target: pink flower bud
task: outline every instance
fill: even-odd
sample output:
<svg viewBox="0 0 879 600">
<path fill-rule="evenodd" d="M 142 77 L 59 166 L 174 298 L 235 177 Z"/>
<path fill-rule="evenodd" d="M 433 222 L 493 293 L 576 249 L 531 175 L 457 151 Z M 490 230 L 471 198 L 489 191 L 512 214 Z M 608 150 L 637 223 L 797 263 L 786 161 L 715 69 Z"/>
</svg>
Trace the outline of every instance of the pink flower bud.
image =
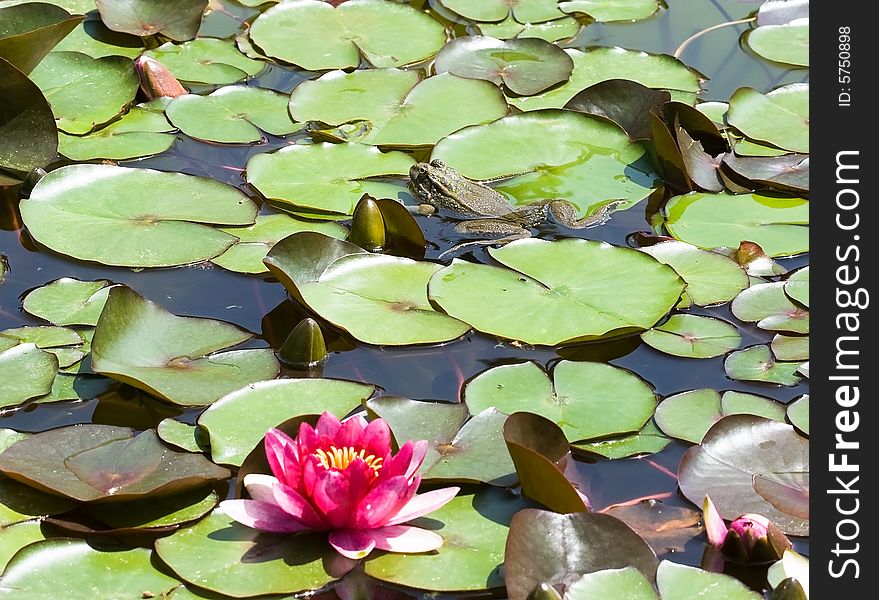
<svg viewBox="0 0 879 600">
<path fill-rule="evenodd" d="M 140 81 L 140 87 L 149 100 L 161 97 L 176 97 L 188 94 L 188 92 L 167 68 L 157 61 L 145 55 L 142 55 L 135 60 L 135 65 Z"/>
</svg>

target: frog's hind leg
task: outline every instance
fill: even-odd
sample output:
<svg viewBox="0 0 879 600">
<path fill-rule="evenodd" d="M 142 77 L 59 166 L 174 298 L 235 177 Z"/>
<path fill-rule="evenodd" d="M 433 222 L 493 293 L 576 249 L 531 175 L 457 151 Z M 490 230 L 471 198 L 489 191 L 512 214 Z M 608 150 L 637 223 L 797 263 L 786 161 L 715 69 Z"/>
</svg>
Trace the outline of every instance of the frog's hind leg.
<svg viewBox="0 0 879 600">
<path fill-rule="evenodd" d="M 513 223 L 509 223 L 494 219 L 475 219 L 458 223 L 455 228 L 457 232 L 464 234 L 477 235 L 507 234 L 495 239 L 487 239 L 461 243 L 450 248 L 439 255 L 440 259 L 452 253 L 468 247 L 483 246 L 501 246 L 516 240 L 531 237 L 531 231 Z"/>
<path fill-rule="evenodd" d="M 549 212 L 556 221 L 565 226 L 572 229 L 582 229 L 601 225 L 609 220 L 614 209 L 626 201 L 620 200 L 610 202 L 601 207 L 593 214 L 583 218 L 577 218 L 577 208 L 565 200 L 558 199 L 549 201 L 548 204 Z"/>
</svg>

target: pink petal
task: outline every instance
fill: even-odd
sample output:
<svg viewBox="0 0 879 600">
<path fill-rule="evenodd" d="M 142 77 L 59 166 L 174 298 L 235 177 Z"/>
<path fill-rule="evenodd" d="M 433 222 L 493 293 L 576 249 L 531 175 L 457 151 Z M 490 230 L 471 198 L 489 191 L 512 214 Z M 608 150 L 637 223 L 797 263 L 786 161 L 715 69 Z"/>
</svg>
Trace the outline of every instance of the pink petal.
<svg viewBox="0 0 879 600">
<path fill-rule="evenodd" d="M 369 535 L 369 531 L 348 529 L 346 530 L 337 530 L 330 533 L 329 538 L 329 542 L 339 553 L 347 558 L 354 559 L 361 559 L 367 556 L 376 546 L 376 541 Z"/>
<path fill-rule="evenodd" d="M 728 531 L 724 521 L 713 503 L 707 495 L 703 503 L 703 520 L 706 533 L 709 544 L 716 547 L 722 546 Z"/>
<path fill-rule="evenodd" d="M 279 480 L 273 476 L 261 474 L 249 474 L 244 477 L 243 483 L 248 493 L 253 500 L 275 504 L 273 490 L 274 486 L 278 484 Z"/>
<path fill-rule="evenodd" d="M 367 531 L 375 541 L 375 547 L 382 550 L 400 553 L 419 553 L 432 551 L 442 547 L 444 539 L 440 535 L 434 532 L 415 527 L 395 525 Z"/>
<path fill-rule="evenodd" d="M 298 456 L 301 458 L 314 453 L 318 446 L 320 437 L 313 427 L 308 422 L 301 422 L 296 440 L 298 451 Z"/>
<path fill-rule="evenodd" d="M 299 476 L 298 458 L 296 450 L 296 442 L 279 429 L 272 428 L 266 433 L 264 442 L 266 455 L 272 473 L 286 484 L 292 487 L 296 487 Z"/>
<path fill-rule="evenodd" d="M 325 528 L 325 524 L 323 520 L 308 501 L 296 491 L 283 484 L 279 483 L 273 487 L 273 498 L 276 505 L 282 510 L 292 517 L 305 523 L 309 529 L 313 529 L 317 530 Z"/>
<path fill-rule="evenodd" d="M 406 478 L 411 478 L 417 471 L 420 467 L 425 457 L 429 443 L 425 440 L 419 440 L 414 443 L 413 451 L 413 455 L 405 474 Z"/>
<path fill-rule="evenodd" d="M 365 418 L 361 415 L 355 415 L 345 420 L 344 420 L 334 437 L 334 442 L 337 447 L 351 447 L 358 448 L 362 446 L 360 442 L 363 432 L 367 425 Z"/>
<path fill-rule="evenodd" d="M 460 490 L 460 487 L 449 487 L 414 496 L 399 512 L 391 517 L 386 524 L 393 525 L 406 522 L 434 511 L 441 507 L 453 499 Z"/>
<path fill-rule="evenodd" d="M 341 426 L 340 420 L 334 415 L 328 411 L 324 411 L 319 418 L 315 429 L 319 437 L 328 436 L 326 437 L 334 438 Z"/>
<path fill-rule="evenodd" d="M 367 453 L 380 457 L 388 455 L 391 449 L 391 434 L 388 424 L 382 419 L 375 419 L 368 424 L 364 430 L 360 442 L 360 447 L 366 449 Z"/>
<path fill-rule="evenodd" d="M 404 477 L 399 476 L 380 482 L 359 502 L 353 521 L 356 527 L 363 529 L 371 529 L 386 525 L 390 517 L 398 513 L 402 507 L 408 503 L 417 490 L 420 481 L 418 477 L 411 481 Z"/>
<path fill-rule="evenodd" d="M 355 504 L 351 496 L 350 487 L 346 473 L 333 469 L 318 474 L 318 480 L 314 488 L 312 499 L 317 510 L 324 516 L 324 520 L 331 529 L 338 529 L 345 526 L 354 512 Z"/>
<path fill-rule="evenodd" d="M 404 475 L 408 469 L 410 462 L 411 462 L 414 449 L 414 443 L 410 440 L 405 443 L 399 450 L 396 455 L 386 457 L 383 462 L 382 468 L 379 472 L 379 478 L 383 480 L 398 476 Z"/>
<path fill-rule="evenodd" d="M 301 521 L 293 517 L 274 504 L 253 500 L 226 500 L 221 502 L 219 506 L 229 517 L 242 524 L 257 530 L 278 533 L 295 533 L 311 529 Z"/>
</svg>

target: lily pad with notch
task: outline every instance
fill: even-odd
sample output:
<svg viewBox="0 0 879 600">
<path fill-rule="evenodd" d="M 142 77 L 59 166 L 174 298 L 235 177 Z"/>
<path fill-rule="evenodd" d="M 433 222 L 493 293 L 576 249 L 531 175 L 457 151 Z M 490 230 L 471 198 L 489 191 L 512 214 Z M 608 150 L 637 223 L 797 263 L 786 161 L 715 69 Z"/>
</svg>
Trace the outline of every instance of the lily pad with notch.
<svg viewBox="0 0 879 600">
<path fill-rule="evenodd" d="M 793 362 L 778 361 L 773 355 L 768 345 L 756 345 L 743 350 L 734 352 L 727 357 L 724 363 L 724 368 L 727 376 L 732 379 L 742 381 L 752 381 L 770 383 L 788 386 L 797 385 L 802 379 L 797 373 L 801 363 L 797 361 Z"/>
<path fill-rule="evenodd" d="M 525 0 L 512 3 L 507 0 L 440 0 L 442 5 L 453 12 L 468 19 L 479 22 L 499 22 L 511 17 L 521 23 L 538 23 L 556 19 L 563 16 L 558 7 L 558 0 Z"/>
<path fill-rule="evenodd" d="M 746 32 L 744 39 L 748 47 L 759 56 L 770 61 L 801 67 L 809 67 L 809 17 L 792 20 L 784 24 L 762 25 Z"/>
<path fill-rule="evenodd" d="M 809 267 L 806 266 L 789 275 L 785 282 L 784 291 L 787 296 L 807 308 L 809 307 Z"/>
<path fill-rule="evenodd" d="M 661 431 L 651 418 L 643 428 L 634 433 L 605 438 L 597 441 L 571 444 L 572 450 L 589 455 L 597 455 L 612 460 L 637 456 L 654 454 L 663 450 L 672 440 Z"/>
<path fill-rule="evenodd" d="M 809 311 L 794 303 L 785 292 L 788 282 L 772 282 L 753 285 L 739 294 L 731 303 L 731 311 L 739 319 L 746 322 L 755 322 L 758 327 L 765 330 L 805 334 L 809 333 Z"/>
<path fill-rule="evenodd" d="M 559 4 L 559 10 L 569 14 L 584 14 L 596 22 L 635 21 L 646 19 L 656 14 L 664 3 L 659 0 L 561 0 Z"/>
<path fill-rule="evenodd" d="M 95 326 L 113 283 L 107 280 L 85 281 L 65 277 L 30 291 L 23 299 L 22 306 L 26 312 L 58 326 L 81 325 Z"/>
<path fill-rule="evenodd" d="M 188 40 L 195 37 L 201 24 L 202 17 L 208 5 L 208 0 L 95 0 L 103 22 L 112 30 L 142 37 L 159 34 L 176 41 Z"/>
<path fill-rule="evenodd" d="M 351 72 L 332 71 L 313 81 L 305 81 L 296 87 L 290 97 L 289 113 L 298 121 L 320 123 L 332 127 L 352 123 L 358 127 L 329 129 L 312 128 L 312 134 L 340 141 L 351 141 L 381 146 L 404 147 L 430 146 L 449 134 L 466 126 L 486 123 L 507 115 L 508 107 L 502 92 L 490 82 L 459 77 L 447 72 L 424 79 L 418 70 L 371 69 Z"/>
<path fill-rule="evenodd" d="M 0 338 L 0 379 L 5 383 L 0 390 L 0 408 L 17 406 L 30 399 L 48 394 L 51 390 L 58 368 L 58 360 L 52 353 L 42 350 L 32 343 L 19 344 L 17 340 L 10 338 Z M 27 373 L 28 377 L 22 377 L 21 373 Z"/>
<path fill-rule="evenodd" d="M 698 315 L 682 314 L 674 314 L 666 321 L 641 334 L 642 340 L 655 349 L 668 354 L 688 358 L 711 358 L 725 354 L 739 347 L 742 339 L 735 326 L 722 320 Z"/>
<path fill-rule="evenodd" d="M 76 258 L 115 266 L 146 267 L 173 266 L 206 260 L 222 254 L 238 239 L 209 225 L 252 225 L 257 212 L 257 206 L 237 189 L 210 179 L 138 168 L 83 164 L 62 167 L 49 173 L 36 185 L 29 198 L 20 204 L 22 219 L 35 240 L 55 251 Z"/>
<path fill-rule="evenodd" d="M 266 10 L 251 24 L 249 32 L 251 41 L 266 55 L 311 70 L 346 69 L 360 66 L 362 56 L 375 67 L 389 67 L 404 66 L 425 60 L 436 54 L 447 40 L 443 26 L 429 15 L 411 6 L 377 0 L 349 0 L 337 6 L 316 0 L 301 0 L 297 2 L 283 2 Z"/>
<path fill-rule="evenodd" d="M 203 37 L 179 44 L 167 43 L 144 53 L 166 67 L 178 80 L 197 83 L 216 85 L 223 85 L 235 83 L 259 74 L 266 66 L 265 62 L 254 60 L 242 54 L 233 43 L 219 39 Z"/>
<path fill-rule="evenodd" d="M 501 39 L 510 39 L 517 38 L 521 39 L 534 38 L 542 39 L 548 42 L 552 42 L 575 37 L 581 29 L 581 24 L 574 18 L 567 16 L 552 20 L 538 23 L 520 23 L 512 15 L 498 23 L 486 22 L 481 22 L 474 24 L 480 34 Z"/>
<path fill-rule="evenodd" d="M 809 336 L 790 336 L 782 334 L 776 334 L 773 338 L 770 345 L 773 354 L 777 360 L 784 361 L 805 361 L 809 359 Z"/>
<path fill-rule="evenodd" d="M 638 251 L 589 240 L 567 239 L 552 242 L 536 239 L 516 240 L 502 248 L 489 250 L 490 255 L 503 266 L 499 267 L 456 261 L 436 273 L 430 280 L 429 297 L 451 316 L 469 323 L 477 330 L 500 337 L 549 346 L 614 336 L 649 329 L 679 301 L 685 285 L 673 269 Z M 638 272 L 639 277 L 622 279 L 619 273 Z M 523 310 L 540 318 L 521 320 Z M 489 306 L 483 302 L 486 297 L 494 298 Z M 585 263 L 592 266 L 587 270 L 581 268 Z"/>
<path fill-rule="evenodd" d="M 749 138 L 770 144 L 792 152 L 809 153 L 809 84 L 791 84 L 777 88 L 765 95 L 752 88 L 739 88 L 730 99 L 727 121 Z"/>
<path fill-rule="evenodd" d="M 85 136 L 71 135 L 59 132 L 59 153 L 72 160 L 83 161 L 98 159 L 122 160 L 158 154 L 169 149 L 176 140 L 175 127 L 170 124 L 161 110 L 155 110 L 146 105 L 134 106 L 120 119 Z"/>
<path fill-rule="evenodd" d="M 145 299 L 129 288 L 120 286 L 112 289 L 97 324 L 92 344 L 92 367 L 95 372 L 122 381 L 172 403 L 185 406 L 203 406 L 211 403 L 228 393 L 254 382 L 274 378 L 278 373 L 279 365 L 271 349 L 223 350 L 250 339 L 254 335 L 225 322 L 208 319 L 175 316 L 156 304 Z"/>
</svg>

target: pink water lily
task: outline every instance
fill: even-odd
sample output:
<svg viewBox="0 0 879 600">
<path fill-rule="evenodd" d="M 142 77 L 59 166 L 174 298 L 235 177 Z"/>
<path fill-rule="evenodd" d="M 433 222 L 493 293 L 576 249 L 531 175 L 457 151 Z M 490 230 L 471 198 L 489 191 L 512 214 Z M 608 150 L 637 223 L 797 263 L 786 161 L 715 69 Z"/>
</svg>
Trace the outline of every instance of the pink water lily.
<svg viewBox="0 0 879 600">
<path fill-rule="evenodd" d="M 703 520 L 709 545 L 723 553 L 727 557 L 738 562 L 766 562 L 780 559 L 785 549 L 792 547 L 790 540 L 765 516 L 751 513 L 738 517 L 727 526 L 710 498 L 706 495 L 703 505 Z"/>
<path fill-rule="evenodd" d="M 404 524 L 439 508 L 451 500 L 460 489 L 455 486 L 416 495 L 421 479 L 416 473 L 426 455 L 427 441 L 407 441 L 394 456 L 391 451 L 391 433 L 385 421 L 379 418 L 367 423 L 363 416 L 355 416 L 342 422 L 329 412 L 323 412 L 314 428 L 303 422 L 295 439 L 276 429 L 269 430 L 265 437 L 265 450 L 273 476 L 258 474 L 245 475 L 244 485 L 252 499 L 228 500 L 221 503 L 222 509 L 235 521 L 262 531 L 284 533 L 328 530 L 330 544 L 343 556 L 353 559 L 364 558 L 375 548 L 393 552 L 417 553 L 435 550 L 442 545 L 443 539 L 438 533 Z"/>
</svg>

